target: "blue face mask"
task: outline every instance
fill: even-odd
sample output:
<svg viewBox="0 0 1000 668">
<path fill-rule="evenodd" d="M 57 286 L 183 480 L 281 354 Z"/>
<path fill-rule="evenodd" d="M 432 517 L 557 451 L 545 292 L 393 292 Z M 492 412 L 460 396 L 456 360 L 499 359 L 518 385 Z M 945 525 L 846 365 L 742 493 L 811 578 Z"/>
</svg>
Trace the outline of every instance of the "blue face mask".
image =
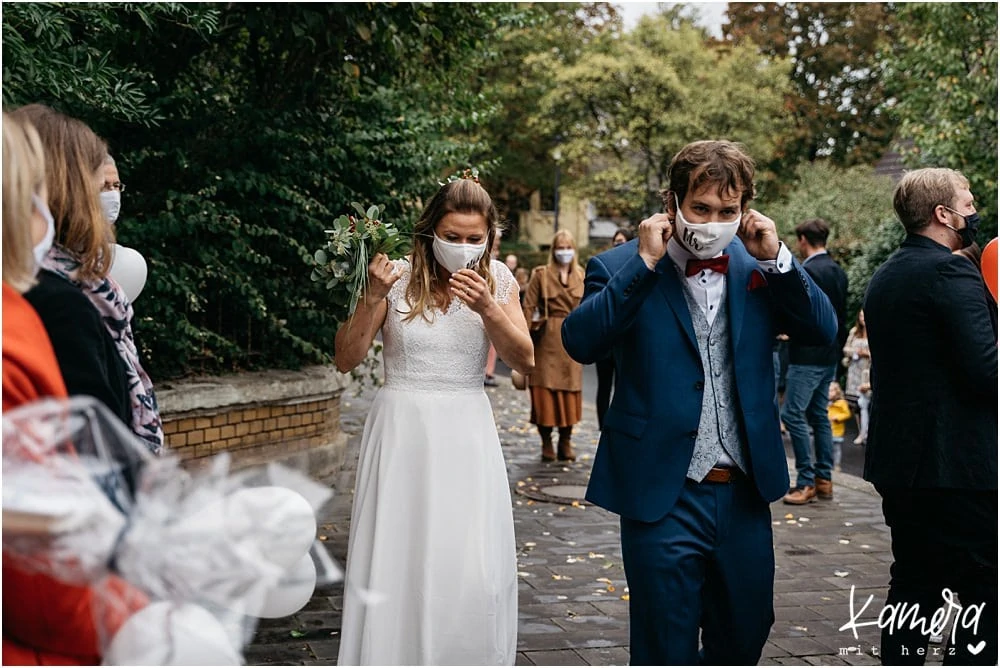
<svg viewBox="0 0 1000 668">
<path fill-rule="evenodd" d="M 962 217 L 966 223 L 964 229 L 957 229 L 950 225 L 945 225 L 960 236 L 962 243 L 961 249 L 971 246 L 974 242 L 980 225 L 981 220 L 978 212 L 968 215 L 964 215 L 945 205 L 941 205 L 946 209 Z"/>
</svg>

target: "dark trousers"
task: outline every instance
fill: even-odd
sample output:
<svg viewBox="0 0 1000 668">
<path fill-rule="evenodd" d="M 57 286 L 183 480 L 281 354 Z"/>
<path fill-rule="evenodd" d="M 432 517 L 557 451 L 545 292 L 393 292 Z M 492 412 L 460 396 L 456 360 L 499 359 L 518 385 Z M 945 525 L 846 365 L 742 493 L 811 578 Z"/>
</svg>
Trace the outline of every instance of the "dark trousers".
<svg viewBox="0 0 1000 668">
<path fill-rule="evenodd" d="M 985 602 L 975 633 L 962 622 L 963 618 L 971 622 L 975 613 L 961 611 L 957 628 L 951 620 L 942 632 L 951 646 L 944 656 L 944 665 L 996 665 L 998 656 L 997 579 L 997 491 L 880 488 L 885 519 L 891 530 L 893 562 L 887 604 L 919 604 L 919 616 L 930 620 L 936 610 L 946 605 L 942 592 L 947 588 L 955 594 L 963 609 Z M 924 665 L 928 639 L 920 625 L 882 628 L 881 652 L 883 665 Z M 955 631 L 954 642 L 950 638 L 953 627 Z"/>
<path fill-rule="evenodd" d="M 653 524 L 621 518 L 621 537 L 625 569 L 630 595 L 630 623 L 631 665 L 756 665 L 774 620 L 773 599 L 774 559 L 770 509 L 749 481 L 742 477 L 731 483 L 698 483 L 688 480 L 670 514 Z M 703 648 L 699 652 L 699 629 Z"/>
<path fill-rule="evenodd" d="M 614 358 L 609 355 L 606 359 L 598 360 L 595 364 L 598 384 L 596 398 L 596 409 L 599 426 L 599 429 L 603 429 L 603 418 L 609 406 L 611 396 L 614 374 Z"/>
</svg>

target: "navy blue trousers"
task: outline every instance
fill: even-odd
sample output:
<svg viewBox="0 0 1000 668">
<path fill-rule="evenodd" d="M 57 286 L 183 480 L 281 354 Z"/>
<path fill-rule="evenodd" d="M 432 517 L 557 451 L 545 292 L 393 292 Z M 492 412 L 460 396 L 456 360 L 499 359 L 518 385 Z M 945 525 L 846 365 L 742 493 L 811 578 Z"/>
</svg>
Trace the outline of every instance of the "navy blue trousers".
<svg viewBox="0 0 1000 668">
<path fill-rule="evenodd" d="M 774 621 L 773 597 L 774 557 L 770 509 L 749 480 L 741 476 L 732 483 L 698 483 L 688 480 L 671 512 L 655 524 L 621 519 L 621 541 L 630 597 L 630 665 L 756 665 Z"/>
</svg>

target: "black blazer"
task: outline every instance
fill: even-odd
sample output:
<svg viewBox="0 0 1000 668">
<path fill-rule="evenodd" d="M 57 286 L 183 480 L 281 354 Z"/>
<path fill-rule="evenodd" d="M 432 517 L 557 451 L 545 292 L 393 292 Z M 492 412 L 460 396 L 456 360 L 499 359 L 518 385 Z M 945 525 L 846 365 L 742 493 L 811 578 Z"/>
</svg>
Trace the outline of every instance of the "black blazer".
<svg viewBox="0 0 1000 668">
<path fill-rule="evenodd" d="M 864 306 L 872 363 L 871 372 L 873 395 L 864 477 L 879 487 L 939 488 L 997 490 L 998 368 L 997 331 L 985 295 L 982 276 L 971 262 L 926 237 L 911 234 L 871 279 L 865 297 Z"/>
<path fill-rule="evenodd" d="M 848 331 L 846 324 L 847 314 L 848 277 L 839 264 L 827 252 L 813 256 L 801 265 L 829 299 L 836 313 L 838 329 L 836 342 L 828 346 L 807 345 L 790 337 L 788 352 L 789 364 L 821 366 L 834 367 L 842 357 L 842 351 L 847 339 Z"/>
<path fill-rule="evenodd" d="M 49 336 L 69 395 L 86 395 L 96 397 L 127 425 L 131 425 L 130 397 L 125 364 L 118 352 L 113 340 L 103 323 L 101 315 L 82 291 L 56 274 L 43 269 L 38 276 L 38 284 L 23 295 L 37 312 Z"/>
</svg>

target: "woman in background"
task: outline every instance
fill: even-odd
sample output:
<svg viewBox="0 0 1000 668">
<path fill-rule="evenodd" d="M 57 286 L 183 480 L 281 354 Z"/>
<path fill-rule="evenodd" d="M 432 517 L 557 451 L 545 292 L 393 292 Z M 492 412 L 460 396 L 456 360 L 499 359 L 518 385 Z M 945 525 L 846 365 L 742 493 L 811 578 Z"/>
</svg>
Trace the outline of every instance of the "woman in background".
<svg viewBox="0 0 1000 668">
<path fill-rule="evenodd" d="M 65 398 L 67 393 L 53 349 L 40 318 L 21 294 L 35 284 L 40 261 L 46 254 L 56 233 L 47 202 L 44 153 L 37 132 L 28 124 L 19 122 L 4 113 L 3 122 L 2 344 L 3 410 L 7 411 L 43 398 Z M 3 616 L 2 665 L 100 665 L 101 658 L 95 611 L 102 610 L 101 622 L 112 635 L 130 614 L 145 605 L 145 597 L 115 576 L 107 579 L 107 592 L 116 594 L 123 605 L 112 609 L 97 606 L 91 588 L 67 585 L 48 576 L 22 571 L 5 558 L 3 562 Z"/>
<path fill-rule="evenodd" d="M 69 395 L 91 395 L 106 404 L 155 454 L 161 451 L 164 440 L 156 399 L 150 379 L 141 366 L 132 332 L 132 306 L 119 284 L 108 276 L 113 259 L 114 233 L 101 206 L 100 192 L 103 185 L 107 146 L 84 123 L 36 103 L 13 111 L 11 117 L 35 126 L 45 151 L 46 182 L 55 229 L 55 242 L 42 261 L 38 282 L 25 296 L 39 314 L 52 343 Z"/>
<path fill-rule="evenodd" d="M 561 328 L 563 320 L 579 304 L 584 292 L 584 271 L 576 261 L 576 246 L 571 233 L 561 229 L 553 236 L 548 264 L 534 268 L 525 295 L 523 307 L 527 320 L 545 319 L 540 339 L 535 343 L 535 369 L 529 378 L 529 387 L 531 398 L 531 423 L 537 426 L 542 442 L 541 461 L 574 461 L 576 457 L 571 440 L 573 428 L 582 418 L 582 365 L 571 359 L 562 345 Z M 552 432 L 555 427 L 559 430 L 558 451 L 553 447 Z"/>
<path fill-rule="evenodd" d="M 870 368 L 871 360 L 863 311 L 859 311 L 856 325 L 849 332 L 843 352 L 847 370 L 846 388 L 844 393 L 848 403 L 857 409 L 856 413 L 859 417 L 859 435 L 854 441 L 854 445 L 865 445 L 867 440 L 867 434 L 869 422 L 869 410 L 871 403 Z"/>
</svg>

